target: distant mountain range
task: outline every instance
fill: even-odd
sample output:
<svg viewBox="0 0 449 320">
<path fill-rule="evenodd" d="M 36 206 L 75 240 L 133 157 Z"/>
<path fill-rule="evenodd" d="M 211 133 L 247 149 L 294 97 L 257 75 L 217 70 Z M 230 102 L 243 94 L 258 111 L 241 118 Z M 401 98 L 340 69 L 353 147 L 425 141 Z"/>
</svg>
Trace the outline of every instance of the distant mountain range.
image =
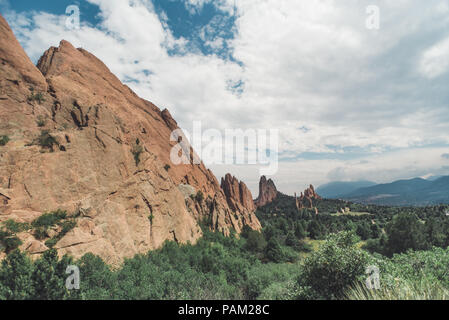
<svg viewBox="0 0 449 320">
<path fill-rule="evenodd" d="M 449 176 L 433 177 L 430 179 L 417 178 L 408 180 L 401 180 L 386 184 L 375 184 L 369 181 L 349 182 L 334 182 L 320 187 L 317 191 L 321 196 L 332 199 L 342 199 L 360 203 L 396 206 L 422 206 L 449 203 Z"/>
<path fill-rule="evenodd" d="M 376 185 L 376 183 L 369 181 L 358 181 L 354 182 L 332 182 L 321 186 L 316 190 L 319 195 L 325 198 L 332 199 L 337 199 L 349 194 L 359 189 L 369 187 Z"/>
</svg>

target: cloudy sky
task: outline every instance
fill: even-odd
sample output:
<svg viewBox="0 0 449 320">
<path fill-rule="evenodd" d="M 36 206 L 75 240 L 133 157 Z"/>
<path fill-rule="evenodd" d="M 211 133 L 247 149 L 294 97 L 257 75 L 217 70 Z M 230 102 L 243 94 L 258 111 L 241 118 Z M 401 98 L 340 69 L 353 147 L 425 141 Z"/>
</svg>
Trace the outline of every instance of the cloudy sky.
<svg viewBox="0 0 449 320">
<path fill-rule="evenodd" d="M 337 180 L 347 181 L 366 180 L 384 182 L 420 176 L 449 175 L 449 0 L 333 0 L 114 0 L 52 1 L 0 0 L 0 11 L 8 21 L 34 63 L 49 46 L 57 46 L 61 39 L 66 39 L 76 46 L 85 48 L 103 60 L 116 75 L 140 95 L 162 108 L 168 108 L 182 128 L 189 130 L 195 120 L 201 120 L 204 129 L 280 129 L 279 170 L 273 178 L 281 191 L 288 193 L 298 192 L 311 183 L 316 185 Z M 245 181 L 256 195 L 259 173 L 259 167 L 210 165 L 219 179 L 228 170 Z M 81 14 L 81 26 L 78 31 L 66 28 L 66 6 L 78 4 Z M 372 22 L 373 13 L 366 8 L 375 5 L 379 10 L 379 29 L 367 26 L 367 21 Z"/>
</svg>

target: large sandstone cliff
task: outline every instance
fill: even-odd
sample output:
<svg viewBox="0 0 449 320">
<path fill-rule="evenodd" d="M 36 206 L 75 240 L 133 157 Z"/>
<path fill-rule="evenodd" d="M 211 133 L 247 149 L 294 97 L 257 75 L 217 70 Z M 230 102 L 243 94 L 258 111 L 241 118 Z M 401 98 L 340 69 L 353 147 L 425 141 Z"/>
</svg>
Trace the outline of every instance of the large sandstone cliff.
<svg viewBox="0 0 449 320">
<path fill-rule="evenodd" d="M 99 59 L 83 49 L 77 49 L 65 41 L 45 52 L 35 67 L 14 36 L 6 21 L 0 15 L 0 136 L 8 136 L 9 142 L 0 147 L 0 223 L 10 219 L 30 223 L 44 213 L 60 209 L 65 210 L 76 219 L 76 227 L 56 243 L 55 247 L 60 254 L 70 254 L 77 258 L 88 252 L 97 254 L 111 264 L 117 264 L 127 257 L 160 247 L 167 240 L 194 243 L 203 235 L 198 222 L 208 221 L 212 230 L 229 234 L 232 227 L 239 233 L 246 224 L 255 229 L 261 228 L 248 199 L 246 186 L 241 185 L 236 203 L 223 191 L 214 175 L 203 165 L 172 165 L 169 154 L 176 142 L 170 142 L 170 134 L 179 127 L 167 110 L 161 111 L 153 104 L 140 98 L 129 88 L 120 82 Z M 31 231 L 18 235 L 23 242 L 21 249 L 37 255 L 46 249 L 45 239 L 37 240 Z"/>
</svg>

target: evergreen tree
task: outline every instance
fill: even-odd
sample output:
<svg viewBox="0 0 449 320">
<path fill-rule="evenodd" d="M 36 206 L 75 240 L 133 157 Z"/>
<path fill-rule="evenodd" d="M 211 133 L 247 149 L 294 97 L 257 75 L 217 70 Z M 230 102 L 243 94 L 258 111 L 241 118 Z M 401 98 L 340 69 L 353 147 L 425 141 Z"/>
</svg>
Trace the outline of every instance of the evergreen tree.
<svg viewBox="0 0 449 320">
<path fill-rule="evenodd" d="M 34 292 L 32 283 L 33 265 L 31 261 L 25 253 L 21 253 L 19 250 L 15 250 L 6 257 L 2 262 L 2 266 L 0 270 L 0 297 L 9 300 L 23 300 L 32 299 L 34 296 Z"/>
</svg>

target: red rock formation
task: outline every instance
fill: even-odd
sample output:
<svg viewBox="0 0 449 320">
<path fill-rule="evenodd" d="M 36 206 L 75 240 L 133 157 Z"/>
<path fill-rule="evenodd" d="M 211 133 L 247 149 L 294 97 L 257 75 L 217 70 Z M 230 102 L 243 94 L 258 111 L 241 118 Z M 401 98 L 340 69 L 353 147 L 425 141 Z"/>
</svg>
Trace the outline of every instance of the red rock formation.
<svg viewBox="0 0 449 320">
<path fill-rule="evenodd" d="M 226 197 L 227 202 L 230 208 L 235 211 L 242 213 L 240 214 L 243 224 L 243 225 L 247 225 L 256 230 L 260 230 L 261 228 L 260 222 L 256 219 L 254 219 L 254 213 L 256 210 L 250 190 L 247 188 L 246 184 L 242 181 L 239 182 L 238 179 L 229 174 L 228 174 L 221 180 L 221 187 L 223 190 Z"/>
<path fill-rule="evenodd" d="M 175 143 L 170 141 L 171 132 L 179 127 L 167 110 L 162 111 L 150 102 L 140 98 L 129 88 L 121 83 L 100 60 L 85 50 L 75 48 L 68 42 L 62 40 L 58 48 L 53 47 L 46 51 L 35 68 L 14 36 L 6 21 L 0 15 L 0 135 L 9 135 L 10 141 L 4 146 L 0 146 L 0 194 L 4 199 L 0 203 L 0 223 L 9 219 L 29 223 L 44 213 L 59 209 L 78 214 L 76 227 L 57 243 L 55 247 L 61 255 L 67 253 L 77 258 L 88 252 L 98 255 L 111 264 L 118 264 L 126 257 L 158 248 L 167 240 L 195 243 L 202 235 L 198 222 L 207 218 L 211 223 L 211 229 L 228 235 L 233 227 L 239 233 L 245 224 L 260 230 L 260 224 L 252 211 L 231 209 L 215 176 L 202 164 L 173 165 L 170 160 L 170 153 Z M 31 247 L 32 253 L 40 253 L 45 240 L 40 243 L 30 233 L 19 235 L 24 242 L 23 251 Z M 47 130 L 54 141 L 51 149 L 36 143 L 43 130 Z M 43 123 L 37 124 L 38 119 L 44 119 Z"/>
<path fill-rule="evenodd" d="M 310 185 L 309 188 L 304 191 L 304 196 L 308 198 L 320 200 L 323 199 L 316 193 L 313 185 Z"/>
<path fill-rule="evenodd" d="M 278 192 L 274 183 L 271 179 L 267 180 L 266 176 L 262 176 L 260 180 L 259 187 L 259 195 L 257 199 L 255 200 L 255 204 L 257 207 L 261 207 L 266 205 L 272 202 L 277 197 L 278 193 Z"/>
<path fill-rule="evenodd" d="M 243 181 L 239 182 L 238 179 L 229 174 L 228 174 L 221 180 L 221 187 L 224 192 L 228 203 L 231 209 L 238 211 L 246 210 L 250 212 L 255 212 L 256 208 L 254 204 L 251 192 Z"/>
<path fill-rule="evenodd" d="M 297 196 L 295 192 L 295 194 L 296 206 L 298 210 L 305 209 L 315 209 L 315 213 L 318 214 L 318 210 L 314 205 L 314 200 L 320 200 L 322 199 L 315 191 L 314 187 L 311 184 L 310 187 L 303 192 L 299 198 Z"/>
</svg>

